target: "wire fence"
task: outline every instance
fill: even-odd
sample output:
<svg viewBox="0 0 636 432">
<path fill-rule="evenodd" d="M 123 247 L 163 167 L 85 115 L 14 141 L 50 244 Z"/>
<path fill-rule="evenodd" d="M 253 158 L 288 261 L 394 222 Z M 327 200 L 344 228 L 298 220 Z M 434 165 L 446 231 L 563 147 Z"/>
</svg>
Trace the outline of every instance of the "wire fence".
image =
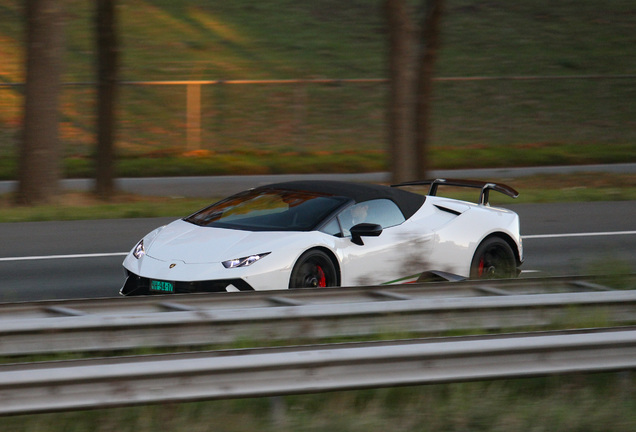
<svg viewBox="0 0 636 432">
<path fill-rule="evenodd" d="M 117 141 L 121 154 L 161 154 L 215 152 L 284 152 L 383 151 L 386 143 L 386 110 L 388 79 L 288 79 L 284 80 L 224 80 L 126 81 L 119 83 Z M 632 142 L 636 140 L 636 75 L 566 75 L 558 76 L 437 77 L 432 123 L 435 142 L 444 145 L 515 144 L 549 142 Z M 61 136 L 67 155 L 87 156 L 94 150 L 95 84 L 90 82 L 66 83 L 61 98 Z M 0 83 L 0 149 L 6 154 L 16 146 L 22 122 L 23 83 Z"/>
</svg>

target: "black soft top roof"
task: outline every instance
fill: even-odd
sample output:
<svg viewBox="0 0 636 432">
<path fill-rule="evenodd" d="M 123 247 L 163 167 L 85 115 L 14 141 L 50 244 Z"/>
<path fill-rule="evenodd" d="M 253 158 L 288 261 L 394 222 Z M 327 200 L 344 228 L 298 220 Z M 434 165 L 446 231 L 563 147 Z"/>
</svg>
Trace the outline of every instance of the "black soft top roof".
<svg viewBox="0 0 636 432">
<path fill-rule="evenodd" d="M 411 192 L 399 189 L 381 185 L 322 180 L 305 180 L 299 181 L 284 182 L 262 186 L 256 189 L 276 189 L 302 191 L 345 197 L 353 199 L 357 203 L 377 199 L 388 199 L 394 202 L 400 209 L 406 219 L 410 218 L 422 205 L 425 200 L 425 196 Z"/>
</svg>

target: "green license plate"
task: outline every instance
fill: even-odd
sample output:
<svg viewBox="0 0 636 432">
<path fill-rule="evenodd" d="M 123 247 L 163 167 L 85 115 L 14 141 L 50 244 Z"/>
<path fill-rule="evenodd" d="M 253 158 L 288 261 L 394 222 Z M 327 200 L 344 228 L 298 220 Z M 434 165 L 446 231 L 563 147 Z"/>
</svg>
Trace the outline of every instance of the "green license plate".
<svg viewBox="0 0 636 432">
<path fill-rule="evenodd" d="M 167 293 L 174 293 L 174 284 L 170 282 L 162 281 L 158 281 L 152 280 L 150 284 L 150 291 L 156 292 Z"/>
</svg>

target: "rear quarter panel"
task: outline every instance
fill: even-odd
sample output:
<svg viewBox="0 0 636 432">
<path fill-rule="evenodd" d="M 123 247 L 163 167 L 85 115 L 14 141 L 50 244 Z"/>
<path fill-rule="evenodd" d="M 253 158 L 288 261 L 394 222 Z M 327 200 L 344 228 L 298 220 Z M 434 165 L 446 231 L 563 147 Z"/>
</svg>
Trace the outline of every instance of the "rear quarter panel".
<svg viewBox="0 0 636 432">
<path fill-rule="evenodd" d="M 519 229 L 519 219 L 516 213 L 509 210 L 488 206 L 462 202 L 458 204 L 458 201 L 435 197 L 428 197 L 429 204 L 450 207 L 465 206 L 465 210 L 460 215 L 455 215 L 436 209 L 437 212 L 446 213 L 445 222 L 436 226 L 432 255 L 430 259 L 432 268 L 429 270 L 440 270 L 468 277 L 470 273 L 470 266 L 472 258 L 478 245 L 487 237 L 494 234 L 505 235 L 509 236 L 517 246 L 517 253 L 522 257 L 521 241 Z M 437 215 L 433 219 L 439 220 L 441 216 Z"/>
</svg>

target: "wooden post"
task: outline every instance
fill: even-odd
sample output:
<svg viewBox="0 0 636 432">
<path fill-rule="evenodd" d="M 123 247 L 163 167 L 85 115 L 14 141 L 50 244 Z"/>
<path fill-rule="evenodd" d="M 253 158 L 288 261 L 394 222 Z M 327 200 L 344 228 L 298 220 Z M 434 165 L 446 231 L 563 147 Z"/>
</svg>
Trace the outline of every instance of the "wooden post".
<svg viewBox="0 0 636 432">
<path fill-rule="evenodd" d="M 187 84 L 187 108 L 186 119 L 187 141 L 187 150 L 189 151 L 201 149 L 201 84 Z"/>
</svg>

